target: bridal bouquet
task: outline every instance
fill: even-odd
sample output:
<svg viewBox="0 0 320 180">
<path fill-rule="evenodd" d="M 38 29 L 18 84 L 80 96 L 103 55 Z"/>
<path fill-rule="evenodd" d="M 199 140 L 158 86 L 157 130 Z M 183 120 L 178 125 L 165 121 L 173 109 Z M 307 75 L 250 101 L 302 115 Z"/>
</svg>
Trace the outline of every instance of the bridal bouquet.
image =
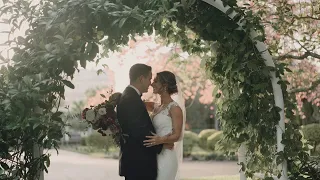
<svg viewBox="0 0 320 180">
<path fill-rule="evenodd" d="M 121 95 L 121 93 L 115 93 L 110 96 L 109 100 L 106 100 L 102 103 L 95 106 L 90 106 L 90 108 L 85 108 L 82 112 L 82 119 L 83 119 L 89 124 L 91 124 L 93 129 L 98 131 L 102 136 L 111 135 L 116 145 L 119 146 L 120 144 L 120 139 L 123 136 L 119 122 L 117 120 L 116 110 L 115 110 Z"/>
</svg>

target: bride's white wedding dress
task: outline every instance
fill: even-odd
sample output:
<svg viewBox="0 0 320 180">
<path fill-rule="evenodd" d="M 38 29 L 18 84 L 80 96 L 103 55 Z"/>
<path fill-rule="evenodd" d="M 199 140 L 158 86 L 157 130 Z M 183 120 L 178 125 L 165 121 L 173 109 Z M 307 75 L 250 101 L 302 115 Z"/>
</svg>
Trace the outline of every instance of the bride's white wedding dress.
<svg viewBox="0 0 320 180">
<path fill-rule="evenodd" d="M 177 154 L 175 150 L 163 149 L 161 153 L 159 154 L 157 158 L 158 164 L 158 175 L 157 180 L 175 180 L 177 174 L 178 168 L 178 163 L 179 165 Z M 166 107 L 158 112 L 152 116 L 152 121 L 156 131 L 157 136 L 165 136 L 172 132 L 173 127 L 172 123 L 172 119 L 169 114 L 169 111 L 171 107 L 176 106 L 180 106 L 174 101 L 170 103 L 166 106 Z"/>
</svg>

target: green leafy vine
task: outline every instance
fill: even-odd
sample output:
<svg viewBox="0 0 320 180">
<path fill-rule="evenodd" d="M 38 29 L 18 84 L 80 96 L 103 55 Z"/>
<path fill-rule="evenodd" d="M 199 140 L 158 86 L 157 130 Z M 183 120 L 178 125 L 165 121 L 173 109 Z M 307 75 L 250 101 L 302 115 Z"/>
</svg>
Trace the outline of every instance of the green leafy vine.
<svg viewBox="0 0 320 180">
<path fill-rule="evenodd" d="M 247 175 L 251 178 L 255 172 L 264 172 L 267 180 L 271 175 L 280 174 L 275 167 L 285 160 L 289 163 L 290 179 L 314 179 L 317 175 L 309 162 L 309 157 L 304 146 L 301 141 L 301 134 L 290 122 L 286 124 L 286 131 L 283 137 L 284 152 L 276 153 L 276 127 L 280 119 L 279 112 L 280 108 L 275 106 L 269 73 L 275 71 L 280 80 L 285 99 L 286 115 L 288 119 L 292 119 L 294 106 L 286 90 L 287 82 L 281 79 L 286 68 L 285 64 L 280 64 L 275 68 L 266 66 L 249 35 L 250 29 L 255 29 L 259 33 L 258 39 L 264 41 L 264 28 L 259 24 L 260 20 L 258 16 L 243 8 L 237 6 L 235 0 L 224 0 L 224 4 L 234 8 L 227 13 L 235 11 L 239 14 L 231 19 L 225 14 L 202 1 L 154 0 L 90 0 L 45 0 L 36 5 L 27 0 L 17 0 L 17 2 L 3 1 L 4 5 L 0 9 L 1 15 L 10 16 L 6 21 L 14 27 L 11 33 L 20 28 L 22 23 L 29 23 L 25 38 L 19 37 L 8 43 L 16 44 L 13 48 L 15 53 L 8 66 L 1 67 L 0 84 L 0 107 L 1 117 L 0 149 L 1 179 L 37 179 L 37 170 L 45 170 L 50 163 L 49 155 L 45 154 L 39 158 L 35 158 L 32 153 L 35 144 L 45 148 L 59 148 L 57 143 L 63 135 L 62 130 L 65 125 L 61 119 L 61 113 L 58 108 L 60 100 L 64 97 L 65 86 L 76 88 L 70 81 L 79 65 L 85 68 L 87 61 L 98 61 L 105 52 L 100 52 L 99 45 L 110 51 L 115 51 L 137 35 L 150 34 L 154 32 L 159 36 L 166 40 L 168 44 L 179 43 L 184 51 L 201 56 L 206 63 L 206 69 L 211 79 L 218 85 L 222 93 L 217 93 L 217 97 L 221 96 L 219 105 L 221 118 L 225 137 L 224 141 L 233 141 L 239 144 L 246 143 L 248 147 L 248 162 L 242 165 Z M 236 24 L 242 17 L 246 24 L 241 31 Z M 23 156 L 25 161 L 16 161 Z M 212 49 L 214 42 L 217 49 Z"/>
</svg>

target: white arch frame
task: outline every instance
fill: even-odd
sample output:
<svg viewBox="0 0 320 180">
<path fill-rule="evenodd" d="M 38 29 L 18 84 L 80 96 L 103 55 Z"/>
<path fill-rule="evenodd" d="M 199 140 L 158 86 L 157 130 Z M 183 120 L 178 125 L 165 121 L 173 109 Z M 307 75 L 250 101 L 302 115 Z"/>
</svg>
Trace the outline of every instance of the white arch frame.
<svg viewBox="0 0 320 180">
<path fill-rule="evenodd" d="M 280 115 L 280 120 L 277 126 L 277 152 L 284 151 L 284 145 L 281 143 L 282 139 L 282 135 L 285 131 L 285 127 L 284 104 L 283 95 L 281 87 L 278 83 L 279 79 L 276 75 L 274 71 L 271 71 L 270 74 L 271 81 L 274 94 L 275 105 L 281 108 Z M 271 55 L 268 50 L 267 45 L 262 42 L 255 39 L 258 35 L 256 31 L 252 30 L 250 32 L 250 37 L 253 42 L 256 42 L 255 46 L 261 54 L 262 57 L 265 61 L 266 66 L 275 67 L 275 65 Z M 227 12 L 232 7 L 228 6 L 224 6 L 222 0 L 201 0 L 216 8 L 227 15 L 232 19 L 238 14 L 234 11 L 228 15 Z M 287 162 L 283 161 L 277 168 L 282 172 L 282 176 L 278 180 L 288 180 L 287 171 Z M 239 149 L 239 162 L 245 162 L 246 147 L 243 143 Z M 245 25 L 245 21 L 239 20 L 237 23 L 241 29 Z M 240 179 L 242 180 L 246 179 L 246 178 L 243 172 L 240 172 Z M 278 179 L 277 177 L 273 177 L 274 179 Z"/>
<path fill-rule="evenodd" d="M 282 139 L 282 135 L 285 131 L 284 112 L 284 103 L 282 90 L 280 85 L 278 84 L 279 78 L 276 77 L 275 72 L 271 71 L 270 74 L 271 81 L 274 94 L 275 105 L 281 108 L 280 115 L 280 120 L 277 127 L 277 152 L 284 151 L 284 145 L 281 143 Z M 275 65 L 266 45 L 262 42 L 255 39 L 258 36 L 256 31 L 251 30 L 250 37 L 252 41 L 256 42 L 255 46 L 261 54 L 262 58 L 266 60 L 265 61 L 266 66 L 275 67 Z M 231 19 L 235 17 L 238 13 L 237 14 L 234 10 L 229 16 L 226 12 L 232 7 L 228 6 L 224 6 L 222 0 L 201 0 L 216 8 L 222 12 L 228 15 Z M 283 180 L 288 180 L 287 171 L 287 162 L 283 161 L 277 168 L 282 172 L 282 176 L 280 178 L 274 177 L 274 179 Z M 239 162 L 244 162 L 245 164 L 246 145 L 243 143 L 239 149 Z M 41 149 L 35 144 L 34 153 L 34 157 L 39 157 L 43 153 Z M 240 172 L 240 179 L 245 180 L 246 178 L 244 172 Z M 44 180 L 43 171 L 38 174 L 40 180 Z M 245 22 L 242 23 L 238 21 L 239 28 L 243 27 Z"/>
</svg>

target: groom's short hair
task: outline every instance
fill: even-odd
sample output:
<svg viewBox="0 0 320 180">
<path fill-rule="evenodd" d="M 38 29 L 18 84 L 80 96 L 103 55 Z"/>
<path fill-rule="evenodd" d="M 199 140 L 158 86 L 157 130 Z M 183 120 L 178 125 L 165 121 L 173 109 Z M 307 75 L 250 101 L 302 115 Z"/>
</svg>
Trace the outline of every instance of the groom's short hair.
<svg viewBox="0 0 320 180">
<path fill-rule="evenodd" d="M 153 71 L 152 70 L 151 66 L 149 66 L 145 64 L 141 64 L 137 63 L 139 64 L 135 64 L 130 68 L 129 73 L 130 83 L 134 82 L 135 81 L 141 76 L 142 76 L 142 75 L 146 77 L 147 75 L 148 77 L 149 72 Z"/>
</svg>

